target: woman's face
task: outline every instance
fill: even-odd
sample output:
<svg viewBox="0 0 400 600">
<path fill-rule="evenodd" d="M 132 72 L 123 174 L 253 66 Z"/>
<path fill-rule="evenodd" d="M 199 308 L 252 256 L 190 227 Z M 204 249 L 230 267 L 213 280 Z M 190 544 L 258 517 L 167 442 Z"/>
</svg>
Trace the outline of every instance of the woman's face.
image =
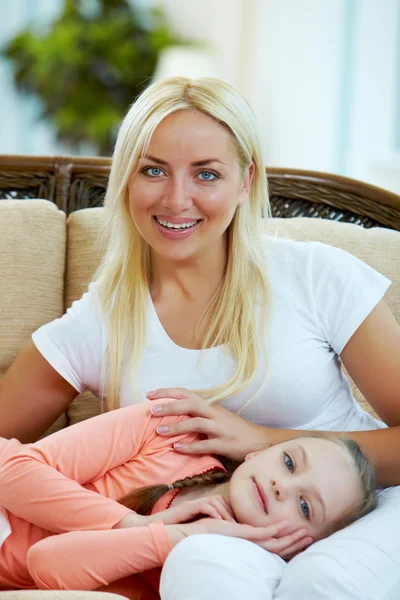
<svg viewBox="0 0 400 600">
<path fill-rule="evenodd" d="M 248 198 L 253 166 L 245 178 L 241 172 L 236 150 L 232 136 L 227 129 L 209 117 L 195 110 L 174 112 L 164 119 L 155 130 L 146 156 L 141 159 L 137 173 L 131 176 L 128 186 L 130 213 L 137 228 L 144 239 L 159 256 L 168 260 L 186 260 L 196 258 L 212 257 L 214 252 L 222 248 L 224 236 L 238 206 L 242 205 Z"/>
<path fill-rule="evenodd" d="M 324 537 L 331 526 L 358 504 L 362 496 L 361 484 L 354 466 L 346 450 L 337 444 L 323 439 L 313 438 L 297 438 L 271 447 L 265 450 L 247 456 L 245 462 L 234 472 L 230 484 L 230 502 L 238 522 L 259 526 L 282 520 L 288 521 L 289 525 L 284 531 L 288 533 L 303 527 L 315 541 Z"/>
</svg>

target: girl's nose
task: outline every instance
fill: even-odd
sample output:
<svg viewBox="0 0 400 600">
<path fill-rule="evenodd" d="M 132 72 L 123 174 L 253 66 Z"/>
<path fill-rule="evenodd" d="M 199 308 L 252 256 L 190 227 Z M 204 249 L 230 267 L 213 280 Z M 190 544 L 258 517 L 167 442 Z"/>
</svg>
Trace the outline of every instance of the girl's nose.
<svg viewBox="0 0 400 600">
<path fill-rule="evenodd" d="M 286 486 L 281 480 L 279 483 L 275 480 L 272 480 L 271 483 L 272 490 L 274 495 L 276 499 L 280 501 L 284 500 L 287 494 L 287 491 Z"/>
</svg>

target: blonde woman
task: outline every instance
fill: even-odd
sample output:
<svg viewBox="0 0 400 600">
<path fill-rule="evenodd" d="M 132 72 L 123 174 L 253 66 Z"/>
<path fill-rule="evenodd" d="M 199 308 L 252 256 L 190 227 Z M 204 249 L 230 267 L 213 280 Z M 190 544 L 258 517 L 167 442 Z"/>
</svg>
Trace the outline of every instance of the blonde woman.
<svg viewBox="0 0 400 600">
<path fill-rule="evenodd" d="M 187 446 L 175 446 L 176 452 L 215 453 L 240 459 L 262 445 L 283 441 L 313 429 L 341 432 L 354 438 L 371 457 L 381 486 L 400 485 L 400 328 L 382 300 L 390 281 L 347 253 L 325 245 L 267 238 L 262 233 L 262 216 L 268 217 L 268 200 L 263 158 L 253 117 L 248 105 L 230 86 L 217 80 L 172 78 L 150 86 L 133 105 L 122 124 L 115 149 L 105 204 L 107 248 L 102 264 L 88 292 L 62 318 L 39 328 L 0 384 L 1 417 L 0 435 L 17 437 L 23 441 L 35 440 L 83 389 L 91 389 L 102 397 L 108 410 L 162 396 L 180 399 L 164 407 L 171 414 L 190 414 L 193 418 L 158 432 L 160 436 L 194 431 L 208 438 Z M 399 520 L 400 490 L 396 488 L 381 492 L 379 506 L 374 513 L 306 550 L 287 565 L 274 595 L 275 600 L 306 598 L 310 600 L 344 597 L 359 600 L 396 597 L 400 584 Z M 167 559 L 160 587 L 163 600 L 265 597 L 263 574 L 277 557 L 246 541 L 195 535 L 177 545 Z M 340 367 L 342 363 L 385 424 L 369 416 L 358 407 Z"/>
</svg>

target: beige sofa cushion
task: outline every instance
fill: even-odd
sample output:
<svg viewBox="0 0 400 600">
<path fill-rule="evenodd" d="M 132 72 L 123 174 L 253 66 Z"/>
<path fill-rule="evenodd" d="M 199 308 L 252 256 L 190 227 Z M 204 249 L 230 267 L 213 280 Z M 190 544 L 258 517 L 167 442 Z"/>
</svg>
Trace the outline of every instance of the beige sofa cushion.
<svg viewBox="0 0 400 600">
<path fill-rule="evenodd" d="M 393 283 L 386 294 L 385 299 L 400 324 L 400 233 L 382 228 L 365 229 L 357 225 L 337 222 L 321 219 L 299 218 L 266 220 L 264 225 L 266 233 L 303 241 L 320 241 L 346 250 L 370 265 L 391 279 Z M 98 264 L 102 250 L 96 243 L 102 220 L 103 208 L 81 210 L 72 214 L 68 219 L 67 225 L 68 235 L 68 248 L 66 288 L 66 302 L 69 306 L 74 299 L 78 299 L 87 288 L 88 283 Z M 67 412 L 72 423 L 88 416 L 99 410 L 99 403 L 90 394 L 90 401 L 86 404 L 82 397 L 78 397 Z M 365 401 L 352 381 L 352 386 L 357 399 L 371 414 L 375 414 Z"/>
<path fill-rule="evenodd" d="M 102 221 L 103 208 L 91 208 L 74 212 L 68 217 L 67 224 L 68 251 L 66 265 L 66 278 L 65 305 L 67 309 L 75 299 L 79 299 L 86 290 L 99 263 L 103 248 L 99 244 L 99 233 Z M 68 423 L 70 425 L 100 413 L 100 400 L 88 391 L 76 397 L 67 410 Z"/>
<path fill-rule="evenodd" d="M 0 320 L 0 377 L 4 375 L 21 348 L 29 339 L 32 332 L 45 323 L 60 316 L 63 312 L 65 255 L 66 247 L 65 214 L 57 209 L 53 203 L 45 200 L 6 200 L 0 202 L 0 297 L 1 301 Z M 59 420 L 57 427 L 65 425 L 66 421 L 65 416 Z"/>
</svg>

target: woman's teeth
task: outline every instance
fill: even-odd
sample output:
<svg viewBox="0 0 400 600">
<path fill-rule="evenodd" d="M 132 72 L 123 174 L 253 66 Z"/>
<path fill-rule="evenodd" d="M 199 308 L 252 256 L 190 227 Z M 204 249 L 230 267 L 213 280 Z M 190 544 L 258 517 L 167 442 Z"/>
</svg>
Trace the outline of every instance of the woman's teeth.
<svg viewBox="0 0 400 600">
<path fill-rule="evenodd" d="M 156 218 L 157 222 L 165 227 L 173 229 L 183 229 L 193 227 L 197 222 L 197 220 L 192 221 L 184 223 L 176 224 L 171 223 L 167 221 L 162 220 L 157 217 Z"/>
</svg>

